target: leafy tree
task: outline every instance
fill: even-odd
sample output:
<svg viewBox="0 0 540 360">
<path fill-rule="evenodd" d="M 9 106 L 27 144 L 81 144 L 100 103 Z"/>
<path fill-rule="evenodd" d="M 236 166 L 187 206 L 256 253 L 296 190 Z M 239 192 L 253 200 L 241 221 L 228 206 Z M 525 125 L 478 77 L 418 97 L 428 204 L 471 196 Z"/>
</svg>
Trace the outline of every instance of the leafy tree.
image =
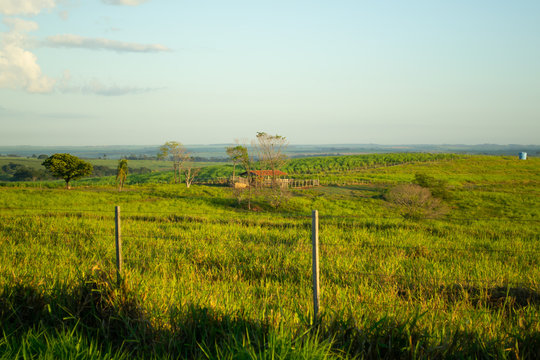
<svg viewBox="0 0 540 360">
<path fill-rule="evenodd" d="M 1 169 L 5 174 L 13 175 L 19 168 L 23 166 L 23 165 L 11 162 L 9 162 L 9 163 L 2 166 Z"/>
<path fill-rule="evenodd" d="M 252 185 L 253 180 L 251 170 L 253 170 L 253 158 L 249 155 L 247 146 L 239 145 L 234 148 L 235 156 L 238 162 L 243 166 L 246 171 L 247 175 L 247 181 L 248 183 L 246 188 L 238 188 L 234 187 L 233 192 L 238 201 L 239 205 L 241 203 L 245 196 L 246 191 L 247 193 L 247 206 L 251 211 L 251 203 L 253 194 Z"/>
<path fill-rule="evenodd" d="M 128 160 L 124 159 L 120 159 L 118 163 L 116 181 L 117 182 L 119 191 L 121 191 L 124 185 L 127 178 L 128 172 Z"/>
<path fill-rule="evenodd" d="M 286 198 L 287 192 L 278 181 L 276 172 L 284 166 L 287 160 L 287 158 L 284 152 L 289 143 L 285 137 L 278 135 L 270 135 L 264 132 L 258 132 L 256 138 L 256 146 L 258 153 L 259 161 L 261 165 L 261 169 L 271 170 L 271 186 L 270 191 L 267 191 L 267 197 L 271 205 L 278 208 Z"/>
<path fill-rule="evenodd" d="M 175 184 L 180 182 L 183 164 L 189 157 L 189 154 L 185 148 L 181 143 L 174 141 L 170 141 L 161 146 L 158 155 L 158 159 L 170 159 L 173 163 L 173 174 Z"/>
<path fill-rule="evenodd" d="M 91 164 L 82 160 L 75 156 L 65 153 L 58 153 L 52 155 L 45 160 L 42 164 L 45 168 L 51 172 L 53 176 L 64 179 L 66 183 L 66 188 L 70 190 L 70 181 L 92 174 L 93 168 Z"/>
<path fill-rule="evenodd" d="M 246 150 L 245 146 L 237 145 L 238 146 L 233 146 L 225 148 L 228 155 L 231 159 L 233 163 L 233 173 L 232 177 L 234 183 L 235 175 L 235 169 L 237 164 L 242 162 L 242 156 L 244 156 L 244 150 Z"/>
<path fill-rule="evenodd" d="M 22 165 L 16 169 L 11 180 L 14 181 L 35 181 L 39 178 L 44 178 L 45 176 L 44 171 L 42 171 Z"/>
<path fill-rule="evenodd" d="M 189 188 L 195 179 L 196 175 L 197 176 L 201 169 L 193 166 L 193 162 L 190 160 L 183 162 L 183 171 L 185 179 L 186 187 Z"/>
</svg>

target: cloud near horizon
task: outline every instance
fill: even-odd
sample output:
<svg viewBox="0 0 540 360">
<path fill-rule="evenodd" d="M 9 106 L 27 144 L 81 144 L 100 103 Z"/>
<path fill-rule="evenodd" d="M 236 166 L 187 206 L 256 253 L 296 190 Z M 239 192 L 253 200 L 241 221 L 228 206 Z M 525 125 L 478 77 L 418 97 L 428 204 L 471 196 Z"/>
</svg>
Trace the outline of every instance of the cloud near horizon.
<svg viewBox="0 0 540 360">
<path fill-rule="evenodd" d="M 44 45 L 52 47 L 79 48 L 94 50 L 111 50 L 119 52 L 138 52 L 142 53 L 157 52 L 166 52 L 171 50 L 162 44 L 145 44 L 124 42 L 102 38 L 89 38 L 71 34 L 62 34 L 47 37 Z"/>
</svg>

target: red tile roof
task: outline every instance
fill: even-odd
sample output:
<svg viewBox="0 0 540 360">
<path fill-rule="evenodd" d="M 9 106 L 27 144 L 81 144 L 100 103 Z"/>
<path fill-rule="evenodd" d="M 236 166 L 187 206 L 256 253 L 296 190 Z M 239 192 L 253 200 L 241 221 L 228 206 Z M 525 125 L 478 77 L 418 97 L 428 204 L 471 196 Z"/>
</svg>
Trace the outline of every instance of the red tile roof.
<svg viewBox="0 0 540 360">
<path fill-rule="evenodd" d="M 273 176 L 273 171 L 271 170 L 251 170 L 251 173 L 257 176 L 261 177 L 270 176 L 268 177 Z M 283 176 L 288 174 L 278 170 L 275 170 L 275 175 L 278 176 Z M 242 174 L 240 175 L 244 175 L 248 173 L 246 172 Z"/>
</svg>

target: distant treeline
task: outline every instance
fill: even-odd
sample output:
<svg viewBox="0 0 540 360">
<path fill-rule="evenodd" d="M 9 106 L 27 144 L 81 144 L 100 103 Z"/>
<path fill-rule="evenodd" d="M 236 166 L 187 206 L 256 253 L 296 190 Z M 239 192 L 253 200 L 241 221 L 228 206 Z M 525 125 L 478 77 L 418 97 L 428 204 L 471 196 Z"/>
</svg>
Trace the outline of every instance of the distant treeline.
<svg viewBox="0 0 540 360">
<path fill-rule="evenodd" d="M 55 178 L 45 169 L 36 169 L 25 165 L 12 162 L 10 162 L 0 167 L 0 180 L 5 181 L 28 181 L 51 180 Z M 111 168 L 106 166 L 94 165 L 93 170 L 92 177 L 116 176 L 117 172 L 117 168 Z M 144 167 L 138 168 L 130 168 L 128 173 L 136 175 L 151 173 L 151 169 Z"/>
<path fill-rule="evenodd" d="M 228 162 L 231 160 L 226 157 L 209 157 L 196 156 L 189 158 L 195 162 Z M 126 155 L 120 157 L 121 159 L 134 160 L 161 160 L 155 155 L 141 155 L 132 154 Z M 49 156 L 45 154 L 39 154 L 41 155 L 34 154 L 31 156 L 24 156 L 17 154 L 0 154 L 0 157 L 23 158 L 41 159 L 45 159 Z M 100 159 L 111 159 L 105 154 L 96 158 Z M 85 156 L 81 158 L 86 158 Z"/>
<path fill-rule="evenodd" d="M 116 176 L 117 174 L 117 170 L 116 168 L 112 168 L 105 166 L 95 165 L 94 164 L 93 169 L 92 177 L 112 176 Z M 128 168 L 128 173 L 131 174 L 145 174 L 150 173 L 153 171 L 150 169 L 145 167 L 141 167 L 139 168 Z"/>
<path fill-rule="evenodd" d="M 229 158 L 221 157 L 208 157 L 194 156 L 189 158 L 191 159 L 189 160 L 196 162 L 229 162 L 230 160 Z M 139 155 L 131 154 L 129 155 L 121 157 L 124 159 L 131 160 L 160 160 L 157 156 L 143 155 Z M 107 157 L 101 157 L 102 159 Z"/>
<path fill-rule="evenodd" d="M 0 157 L 4 157 L 21 158 L 26 158 L 41 159 L 45 159 L 49 156 L 45 154 L 39 154 L 41 155 L 34 154 L 30 156 L 28 156 L 17 154 L 0 154 Z"/>
<path fill-rule="evenodd" d="M 45 180 L 49 180 L 53 179 L 52 175 L 44 169 L 37 169 L 20 164 L 11 162 L 0 167 L 0 179 L 4 181 L 28 181 Z"/>
</svg>

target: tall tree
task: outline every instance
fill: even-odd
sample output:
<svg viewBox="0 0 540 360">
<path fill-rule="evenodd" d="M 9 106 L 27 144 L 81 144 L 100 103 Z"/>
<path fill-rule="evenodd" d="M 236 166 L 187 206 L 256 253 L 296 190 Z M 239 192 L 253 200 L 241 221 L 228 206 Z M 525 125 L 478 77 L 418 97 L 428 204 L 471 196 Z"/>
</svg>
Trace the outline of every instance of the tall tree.
<svg viewBox="0 0 540 360">
<path fill-rule="evenodd" d="M 194 167 L 194 165 L 190 158 L 189 158 L 184 162 L 183 167 L 183 172 L 185 180 L 186 186 L 189 189 L 191 185 L 195 179 L 195 178 L 200 171 L 202 169 Z"/>
<path fill-rule="evenodd" d="M 236 146 L 237 157 L 240 164 L 245 168 L 247 175 L 247 180 L 248 184 L 247 189 L 248 194 L 247 198 L 248 202 L 248 209 L 251 209 L 251 202 L 253 194 L 252 188 L 253 178 L 252 172 L 253 166 L 253 160 L 248 151 L 247 146 L 240 145 Z M 239 199 L 241 195 L 244 191 L 244 189 L 238 189 L 239 193 L 237 195 Z"/>
<path fill-rule="evenodd" d="M 270 189 L 265 191 L 270 204 L 275 207 L 279 207 L 287 197 L 288 193 L 282 186 L 278 179 L 277 171 L 281 169 L 285 164 L 287 160 L 285 153 L 285 151 L 289 143 L 285 137 L 278 135 L 270 135 L 264 132 L 258 132 L 256 138 L 256 146 L 261 169 L 271 170 L 271 185 Z"/>
<path fill-rule="evenodd" d="M 66 183 L 66 188 L 70 190 L 70 181 L 83 177 L 92 173 L 93 168 L 91 164 L 82 160 L 75 156 L 65 153 L 58 153 L 52 155 L 43 161 L 42 165 L 53 174 L 53 176 L 64 179 Z"/>
<path fill-rule="evenodd" d="M 244 150 L 248 151 L 247 150 L 245 146 L 238 145 L 236 146 L 227 147 L 226 150 L 227 153 L 233 163 L 233 183 L 235 180 L 235 169 L 237 164 L 242 163 L 242 158 L 244 155 Z"/>
<path fill-rule="evenodd" d="M 173 175 L 175 183 L 179 183 L 181 179 L 182 167 L 183 163 L 188 159 L 189 155 L 183 144 L 175 141 L 167 141 L 164 145 L 160 147 L 160 150 L 158 154 L 158 159 L 170 159 L 173 163 Z"/>
<path fill-rule="evenodd" d="M 116 181 L 118 185 L 118 190 L 121 191 L 124 185 L 127 178 L 128 172 L 128 160 L 126 159 L 120 159 L 118 163 Z"/>
<path fill-rule="evenodd" d="M 273 186 L 277 184 L 277 178 L 276 171 L 280 169 L 285 165 L 287 158 L 284 153 L 289 143 L 285 137 L 278 135 L 270 135 L 264 132 L 258 132 L 256 138 L 257 142 L 256 144 L 258 152 L 259 161 L 262 169 L 272 170 L 272 184 Z"/>
</svg>

